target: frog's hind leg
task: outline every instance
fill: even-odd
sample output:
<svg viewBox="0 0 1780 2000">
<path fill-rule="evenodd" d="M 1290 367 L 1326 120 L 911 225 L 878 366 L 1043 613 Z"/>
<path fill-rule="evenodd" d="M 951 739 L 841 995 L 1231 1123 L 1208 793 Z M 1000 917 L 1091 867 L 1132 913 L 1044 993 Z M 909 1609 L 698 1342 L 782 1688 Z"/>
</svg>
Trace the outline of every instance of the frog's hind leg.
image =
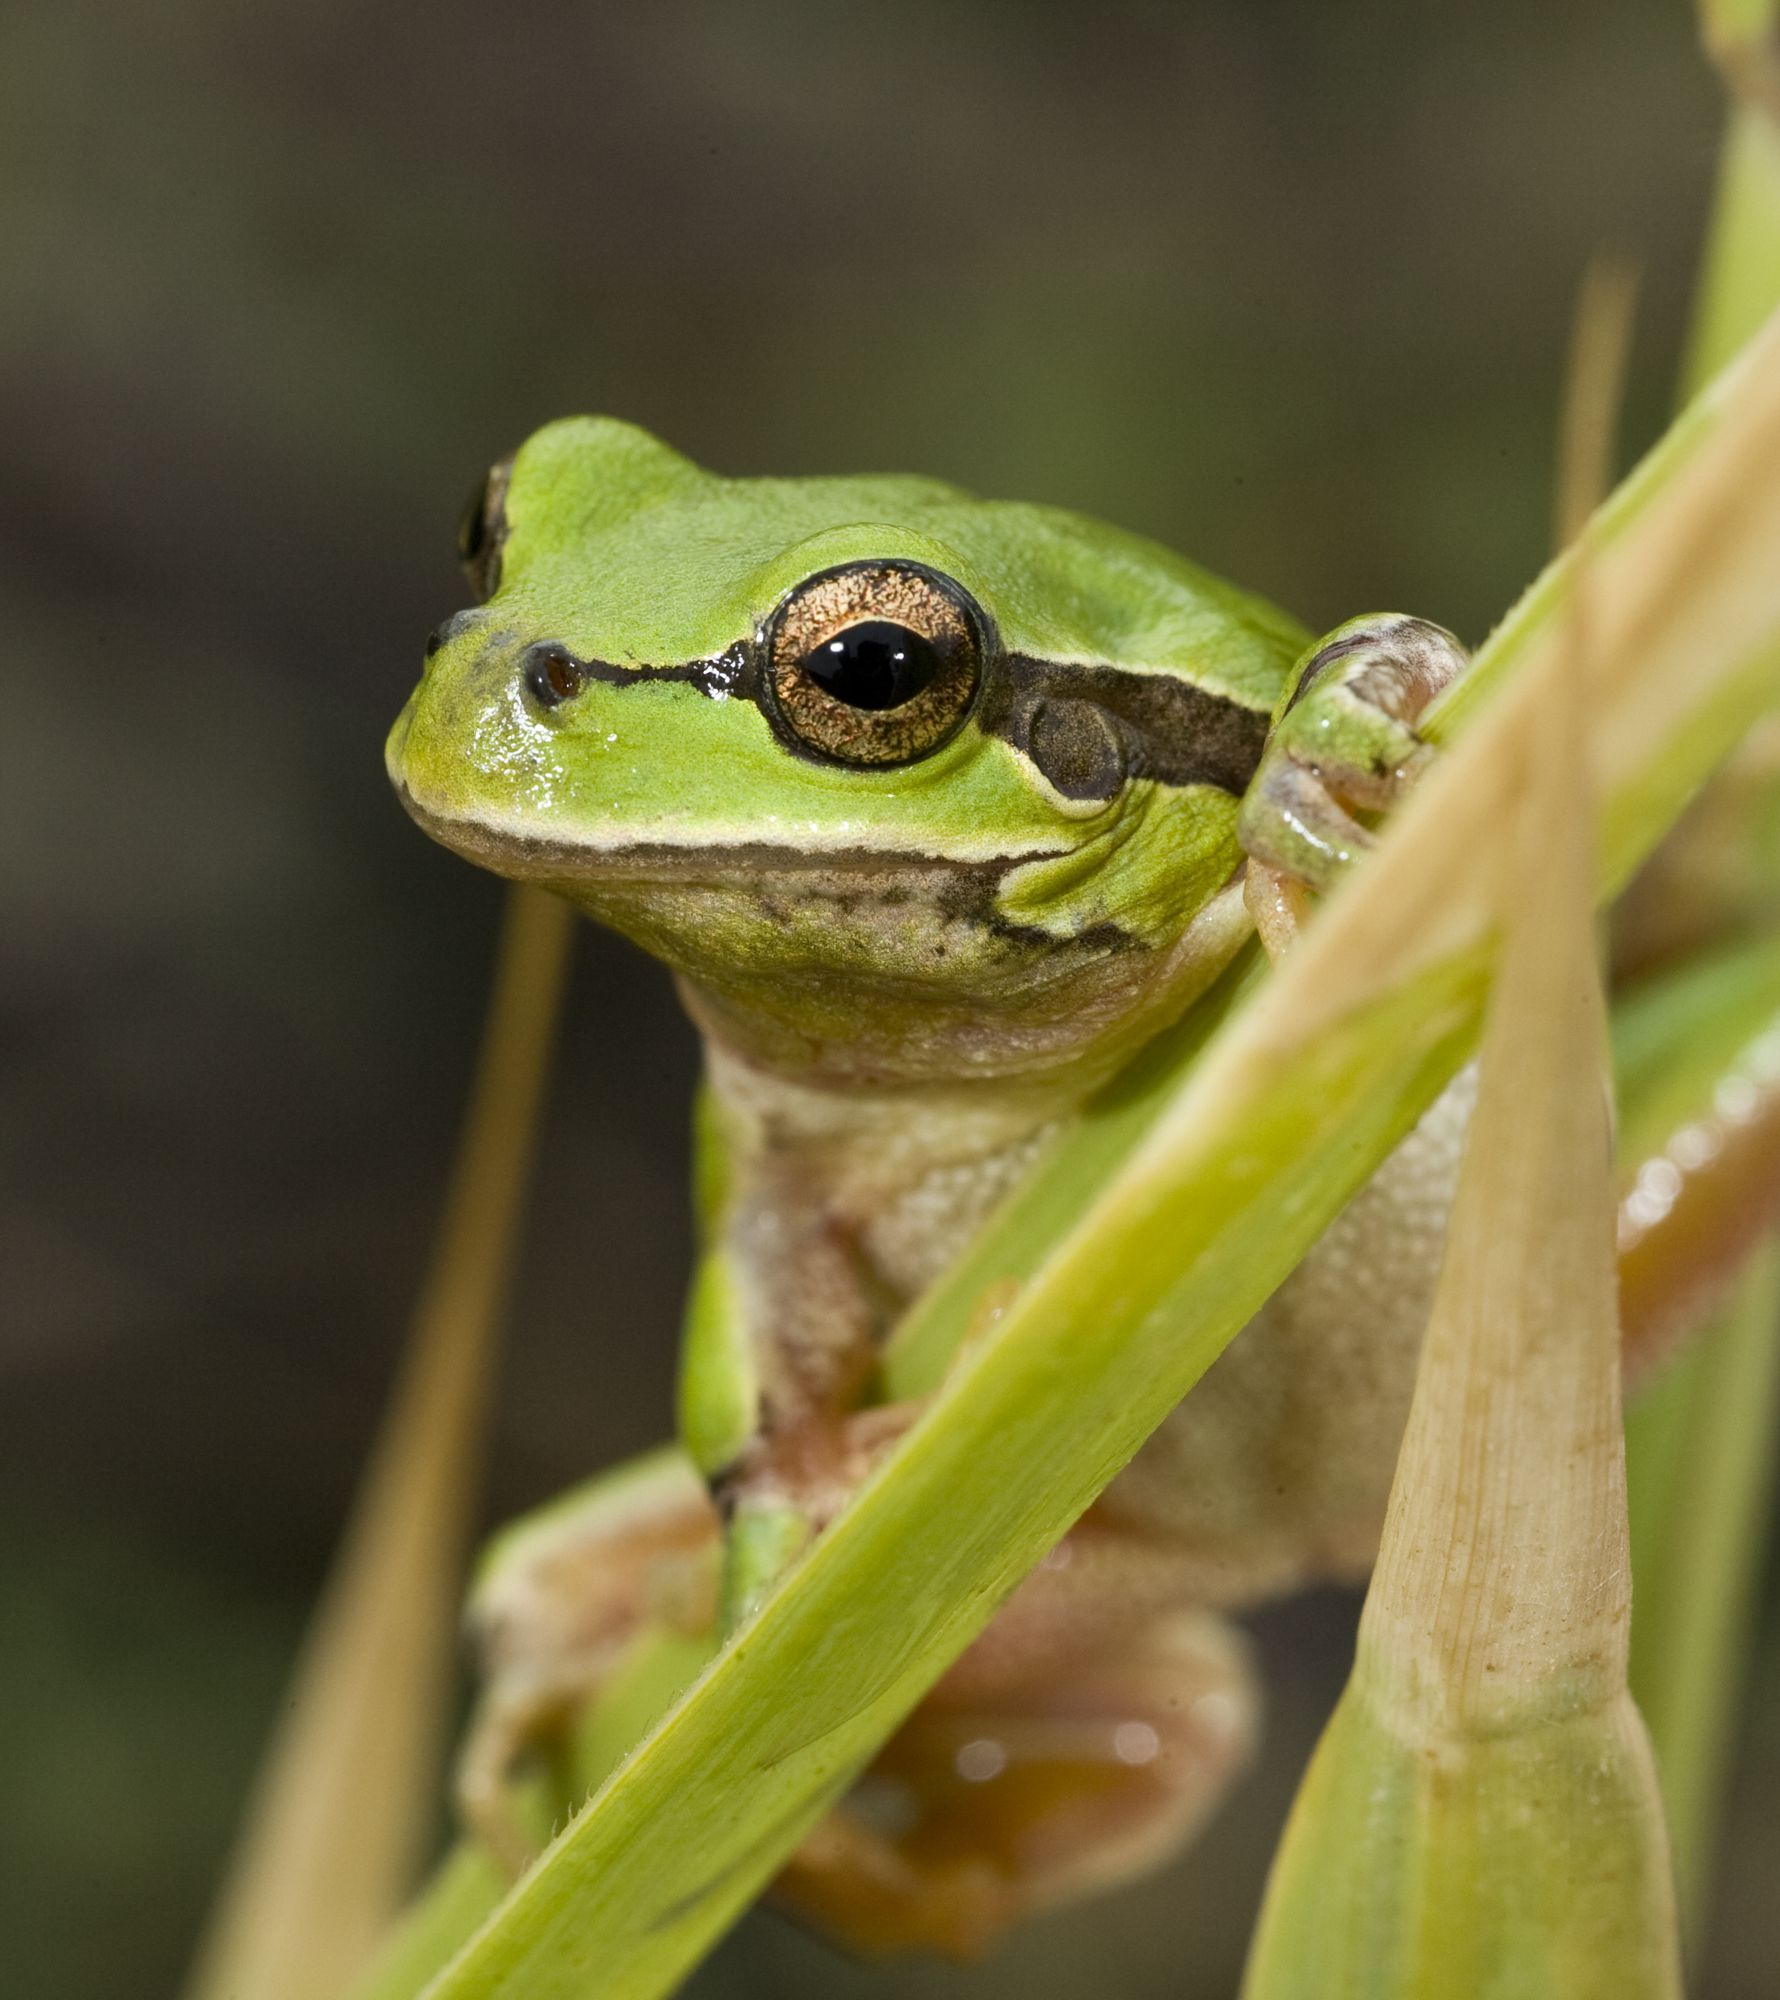
<svg viewBox="0 0 1780 2000">
<path fill-rule="evenodd" d="M 777 1881 L 776 1895 L 814 1925 L 861 1954 L 920 1949 L 956 1958 L 977 1957 L 1010 1924 L 1031 1911 L 1062 1905 L 1160 1864 L 1192 1837 L 1252 1750 L 1257 1706 L 1242 1638 L 1232 1627 L 1205 1611 L 1148 1608 L 1133 1616 L 1130 1597 L 1095 1602 L 1099 1581 L 1131 1567 L 1091 1529 L 1066 1543 L 1086 1573 L 1063 1583 L 1054 1570 L 1038 1572 L 883 1750 L 852 1797 L 809 1837 Z M 1154 1579 L 1173 1562 L 1158 1551 Z"/>
<path fill-rule="evenodd" d="M 1751 1253 L 1780 1226 L 1780 937 L 1757 935 L 1638 981 L 1615 1001 L 1614 1022 L 1621 1117 L 1619 1243 L 1620 1299 L 1628 1380 L 1635 1388 L 1706 1324 Z"/>
</svg>

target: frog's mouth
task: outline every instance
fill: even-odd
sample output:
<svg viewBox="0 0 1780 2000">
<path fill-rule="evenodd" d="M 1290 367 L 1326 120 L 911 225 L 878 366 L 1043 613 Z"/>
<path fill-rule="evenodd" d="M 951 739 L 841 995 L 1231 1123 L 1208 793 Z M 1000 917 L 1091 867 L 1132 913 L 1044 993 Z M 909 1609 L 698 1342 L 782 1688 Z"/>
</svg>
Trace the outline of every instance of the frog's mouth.
<svg viewBox="0 0 1780 2000">
<path fill-rule="evenodd" d="M 420 802 L 398 774 L 395 787 L 407 813 L 431 838 L 464 858 L 503 877 L 562 887 L 606 881 L 692 885 L 787 877 L 863 876 L 929 877 L 937 885 L 962 879 L 999 881 L 1009 871 L 1025 864 L 1061 858 L 1068 850 L 1047 844 L 968 859 L 907 848 L 875 848 L 859 845 L 812 849 L 750 837 L 731 839 L 703 833 L 696 842 L 637 839 L 603 843 L 568 840 L 440 812 Z"/>
<path fill-rule="evenodd" d="M 815 850 L 755 839 L 690 843 L 638 840 L 596 846 L 497 828 L 469 819 L 441 815 L 420 804 L 398 778 L 397 791 L 416 824 L 448 849 L 506 879 L 533 882 L 566 895 L 604 923 L 635 936 L 638 912 L 648 912 L 649 947 L 683 969 L 684 951 L 667 947 L 666 936 L 677 933 L 694 954 L 704 919 L 744 905 L 775 929 L 789 931 L 808 923 L 885 923 L 900 929 L 911 921 L 974 937 L 994 954 L 1025 962 L 1037 951 L 1072 961 L 1123 954 L 1141 942 L 1117 923 L 1103 921 L 1059 932 L 1011 919 L 1002 908 L 1002 889 L 1010 873 L 1029 863 L 1058 859 L 1066 850 L 1050 847 L 975 858 L 860 846 Z"/>
</svg>

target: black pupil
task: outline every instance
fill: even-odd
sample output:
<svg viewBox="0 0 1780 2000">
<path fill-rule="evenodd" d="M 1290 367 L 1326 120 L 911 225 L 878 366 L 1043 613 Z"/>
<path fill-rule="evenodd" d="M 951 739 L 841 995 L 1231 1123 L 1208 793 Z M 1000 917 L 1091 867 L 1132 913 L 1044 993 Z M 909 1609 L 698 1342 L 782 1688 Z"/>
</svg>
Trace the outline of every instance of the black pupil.
<svg viewBox="0 0 1780 2000">
<path fill-rule="evenodd" d="M 871 711 L 889 710 L 909 702 L 931 683 L 940 670 L 941 658 L 933 644 L 917 631 L 886 620 L 865 620 L 848 627 L 814 649 L 803 661 L 804 673 L 826 693 L 851 707 Z"/>
</svg>

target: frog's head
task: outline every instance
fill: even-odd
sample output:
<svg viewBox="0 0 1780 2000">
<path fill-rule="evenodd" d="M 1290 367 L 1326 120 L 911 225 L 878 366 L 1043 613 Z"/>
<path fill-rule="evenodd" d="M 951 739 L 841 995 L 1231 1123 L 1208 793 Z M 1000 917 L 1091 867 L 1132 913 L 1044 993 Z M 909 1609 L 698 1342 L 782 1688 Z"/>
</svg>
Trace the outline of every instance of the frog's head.
<svg viewBox="0 0 1780 2000">
<path fill-rule="evenodd" d="M 409 811 L 439 840 L 504 875 L 547 883 L 680 971 L 707 1023 L 778 1063 L 850 1066 L 883 1075 L 1052 1065 L 1165 1003 L 1228 951 L 1231 926 L 1208 922 L 1236 868 L 1235 813 L 1300 633 L 1287 619 L 1151 544 L 1054 509 L 982 501 L 912 477 L 737 481 L 710 475 L 632 426 L 574 418 L 544 428 L 491 475 L 466 524 L 462 554 L 482 604 L 446 620 L 429 641 L 426 675 L 390 735 L 388 767 Z"/>
</svg>

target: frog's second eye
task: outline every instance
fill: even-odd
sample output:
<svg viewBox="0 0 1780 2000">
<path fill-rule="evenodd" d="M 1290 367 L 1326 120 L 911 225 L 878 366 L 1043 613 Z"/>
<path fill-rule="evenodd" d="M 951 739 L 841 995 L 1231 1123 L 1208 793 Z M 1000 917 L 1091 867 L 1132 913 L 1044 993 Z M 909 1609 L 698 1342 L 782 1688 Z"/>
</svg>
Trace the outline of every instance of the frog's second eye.
<svg viewBox="0 0 1780 2000">
<path fill-rule="evenodd" d="M 478 602 L 486 602 L 499 588 L 502 550 L 507 531 L 505 500 L 512 464 L 511 458 L 499 462 L 488 472 L 471 497 L 460 520 L 457 539 L 458 556 Z"/>
<path fill-rule="evenodd" d="M 785 732 L 809 749 L 840 762 L 862 766 L 894 765 L 925 755 L 952 736 L 968 710 L 981 678 L 984 622 L 978 609 L 957 585 L 920 565 L 872 560 L 825 571 L 801 584 L 778 606 L 767 631 L 772 705 Z"/>
</svg>

